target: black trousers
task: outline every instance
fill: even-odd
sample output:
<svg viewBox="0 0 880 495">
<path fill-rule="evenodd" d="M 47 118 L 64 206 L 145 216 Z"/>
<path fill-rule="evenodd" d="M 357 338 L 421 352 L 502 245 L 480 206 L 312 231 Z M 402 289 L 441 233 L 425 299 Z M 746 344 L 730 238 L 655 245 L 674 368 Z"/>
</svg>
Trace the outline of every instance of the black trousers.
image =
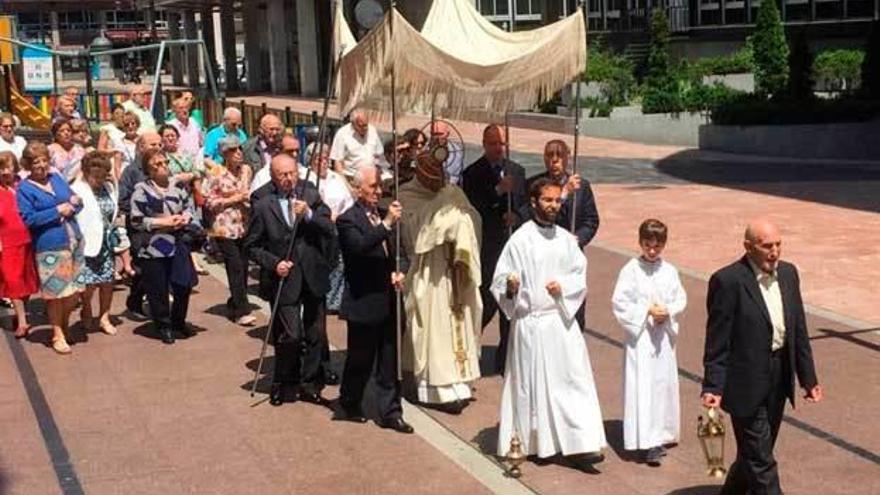
<svg viewBox="0 0 880 495">
<path fill-rule="evenodd" d="M 784 411 L 786 398 L 785 387 L 790 373 L 786 349 L 773 352 L 771 360 L 771 385 L 769 395 L 752 416 L 731 418 L 737 445 L 737 456 L 729 471 L 723 487 L 720 493 L 724 495 L 777 495 L 781 494 L 777 463 L 773 452 Z"/>
<path fill-rule="evenodd" d="M 136 309 L 141 312 L 143 311 L 143 302 L 145 294 L 143 280 L 143 267 L 141 263 L 142 259 L 132 254 L 132 264 L 135 269 L 135 275 L 132 276 L 129 294 L 126 299 L 126 306 L 132 309 Z"/>
<path fill-rule="evenodd" d="M 298 384 L 317 392 L 323 388 L 323 370 L 321 362 L 326 338 L 324 327 L 324 299 L 316 297 L 304 286 L 299 303 L 279 306 L 272 328 L 276 362 L 273 377 L 274 382 L 292 385 Z"/>
<path fill-rule="evenodd" d="M 389 318 L 377 324 L 366 324 L 347 321 L 348 346 L 340 393 L 340 403 L 347 408 L 360 408 L 365 388 L 372 374 L 376 387 L 376 404 L 381 419 L 386 420 L 402 417 L 400 382 L 397 379 L 396 354 L 396 329 L 394 319 Z"/>
<path fill-rule="evenodd" d="M 217 238 L 216 243 L 223 257 L 231 297 L 227 301 L 228 315 L 231 319 L 235 320 L 250 313 L 247 295 L 247 272 L 248 262 L 243 239 L 223 239 Z"/>
<path fill-rule="evenodd" d="M 153 259 L 140 259 L 139 263 L 143 271 L 140 287 L 145 291 L 150 305 L 150 316 L 157 328 L 170 328 L 174 330 L 182 329 L 185 325 L 191 291 L 191 287 L 178 285 L 171 282 L 172 258 L 157 258 Z M 175 298 L 169 306 L 169 292 Z"/>
</svg>

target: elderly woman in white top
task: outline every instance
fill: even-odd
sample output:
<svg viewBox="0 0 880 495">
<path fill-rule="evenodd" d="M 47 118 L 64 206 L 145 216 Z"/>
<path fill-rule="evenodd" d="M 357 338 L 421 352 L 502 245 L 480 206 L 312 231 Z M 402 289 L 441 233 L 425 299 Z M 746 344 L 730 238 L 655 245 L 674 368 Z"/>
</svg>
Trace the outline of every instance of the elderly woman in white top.
<svg viewBox="0 0 880 495">
<path fill-rule="evenodd" d="M 86 286 L 80 320 L 87 329 L 95 328 L 91 302 L 96 289 L 99 294 L 99 310 L 98 323 L 101 331 L 109 335 L 116 335 L 116 329 L 111 322 L 109 314 L 112 302 L 115 268 L 114 249 L 118 241 L 114 239 L 114 224 L 118 211 L 118 194 L 116 186 L 111 179 L 112 163 L 108 154 L 95 151 L 87 154 L 82 161 L 82 177 L 74 182 L 70 188 L 82 199 L 83 208 L 75 215 L 82 231 L 84 246 L 84 263 L 82 267 L 82 275 Z"/>
<path fill-rule="evenodd" d="M 22 153 L 28 142 L 22 137 L 15 134 L 16 125 L 14 117 L 8 113 L 0 113 L 0 151 L 11 151 L 19 161 L 21 158 Z"/>
<path fill-rule="evenodd" d="M 304 180 L 308 178 L 309 182 L 317 185 L 322 200 L 331 209 L 331 219 L 335 223 L 337 217 L 343 213 L 354 204 L 354 197 L 346 179 L 341 175 L 330 169 L 329 147 L 325 145 L 318 156 L 318 143 L 314 142 L 306 147 L 305 161 L 310 168 L 300 168 L 300 179 Z M 334 269 L 330 275 L 330 289 L 326 298 L 328 311 L 338 313 L 341 303 L 344 285 L 342 257 L 334 245 L 332 255 L 336 260 Z"/>
</svg>

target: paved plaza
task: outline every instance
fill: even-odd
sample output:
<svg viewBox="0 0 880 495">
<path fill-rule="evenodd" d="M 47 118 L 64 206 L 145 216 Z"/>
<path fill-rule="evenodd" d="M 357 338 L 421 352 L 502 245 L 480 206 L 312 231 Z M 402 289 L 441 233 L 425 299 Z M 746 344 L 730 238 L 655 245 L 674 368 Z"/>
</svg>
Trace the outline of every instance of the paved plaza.
<svg viewBox="0 0 880 495">
<path fill-rule="evenodd" d="M 501 377 L 490 374 L 474 383 L 476 400 L 458 417 L 405 404 L 405 417 L 417 431 L 406 437 L 369 424 L 331 423 L 329 408 L 299 402 L 274 409 L 264 400 L 273 363 L 270 355 L 254 399 L 249 394 L 265 326 L 244 330 L 225 319 L 226 281 L 222 265 L 206 265 L 211 275 L 202 277 L 190 305 L 191 322 L 200 328 L 198 335 L 166 347 L 155 337 L 148 323 L 123 316 L 123 287 L 117 293 L 113 314 L 118 316 L 119 336 L 84 332 L 75 324 L 72 356 L 57 356 L 47 344 L 50 333 L 43 318 L 26 342 L 5 331 L 0 356 L 0 494 L 177 494 L 298 493 L 307 494 L 437 493 L 648 494 L 707 495 L 716 493 L 720 482 L 705 476 L 705 463 L 695 434 L 705 328 L 705 299 L 707 274 L 740 256 L 742 231 L 748 218 L 766 213 L 783 227 L 784 258 L 799 265 L 814 354 L 826 401 L 788 408 L 776 451 L 786 494 L 880 494 L 880 318 L 876 312 L 880 259 L 880 169 L 857 163 L 788 162 L 757 157 L 736 157 L 663 146 L 650 146 L 583 137 L 580 146 L 582 171 L 592 181 L 602 222 L 597 237 L 588 249 L 587 341 L 609 441 L 605 460 L 592 475 L 560 465 L 525 463 L 520 481 L 506 477 L 495 453 Z M 656 216 L 671 226 L 667 258 L 682 269 L 688 300 L 678 344 L 683 438 L 660 468 L 647 467 L 622 450 L 622 332 L 611 314 L 610 297 L 618 271 L 636 248 L 636 226 L 647 216 Z M 513 128 L 512 153 L 532 174 L 539 170 L 543 142 L 561 135 Z M 344 324 L 332 316 L 328 322 L 335 366 L 341 370 L 346 345 Z M 481 124 L 455 122 L 468 144 L 469 161 L 478 158 Z M 316 101 L 253 97 L 252 101 L 303 111 L 320 110 Z M 487 375 L 499 336 L 494 321 L 483 334 L 482 363 Z M 424 117 L 405 117 L 398 127 L 424 126 Z M 328 387 L 323 396 L 335 399 L 339 387 Z M 261 304 L 260 325 L 269 319 L 265 305 Z M 727 459 L 734 455 L 733 439 L 728 437 Z"/>
</svg>

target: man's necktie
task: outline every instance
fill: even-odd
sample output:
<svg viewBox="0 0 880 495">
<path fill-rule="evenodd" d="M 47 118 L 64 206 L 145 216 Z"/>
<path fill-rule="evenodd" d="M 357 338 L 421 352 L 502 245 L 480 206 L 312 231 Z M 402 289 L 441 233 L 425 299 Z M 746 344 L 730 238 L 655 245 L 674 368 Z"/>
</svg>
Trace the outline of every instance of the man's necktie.
<svg viewBox="0 0 880 495">
<path fill-rule="evenodd" d="M 289 219 L 289 223 L 292 227 L 294 225 L 296 217 L 295 210 L 295 204 L 296 198 L 295 194 L 291 194 L 288 198 Z"/>
<path fill-rule="evenodd" d="M 380 225 L 382 221 L 376 210 L 370 210 L 367 215 L 370 222 L 372 226 L 376 227 Z M 385 252 L 386 256 L 388 256 L 389 252 L 388 250 L 387 241 L 382 242 L 383 249 Z"/>
</svg>

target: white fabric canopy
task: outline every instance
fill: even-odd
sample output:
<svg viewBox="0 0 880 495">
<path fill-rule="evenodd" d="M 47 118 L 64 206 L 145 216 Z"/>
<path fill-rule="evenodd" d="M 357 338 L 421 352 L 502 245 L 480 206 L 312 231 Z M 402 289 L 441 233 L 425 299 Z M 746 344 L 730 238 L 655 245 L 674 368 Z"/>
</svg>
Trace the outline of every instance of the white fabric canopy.
<svg viewBox="0 0 880 495">
<path fill-rule="evenodd" d="M 340 106 L 346 113 L 359 105 L 383 112 L 390 110 L 390 77 L 392 68 L 396 75 L 397 105 L 398 111 L 434 107 L 438 113 L 454 117 L 466 110 L 481 110 L 499 115 L 509 111 L 531 108 L 560 89 L 586 69 L 586 31 L 582 11 L 550 25 L 535 30 L 511 33 L 501 30 L 482 17 L 467 0 L 445 0 L 434 2 L 421 34 L 394 9 L 356 45 L 342 57 L 340 69 Z M 339 14 L 336 31 L 341 41 L 345 29 L 339 26 L 344 18 Z"/>
</svg>

